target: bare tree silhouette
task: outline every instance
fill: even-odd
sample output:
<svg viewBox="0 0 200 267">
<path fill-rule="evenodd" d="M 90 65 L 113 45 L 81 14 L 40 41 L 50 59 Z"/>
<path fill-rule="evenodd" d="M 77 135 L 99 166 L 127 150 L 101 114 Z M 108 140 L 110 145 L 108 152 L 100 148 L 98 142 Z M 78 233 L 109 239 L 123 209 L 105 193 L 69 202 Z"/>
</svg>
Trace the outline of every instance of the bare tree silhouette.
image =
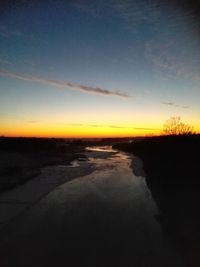
<svg viewBox="0 0 200 267">
<path fill-rule="evenodd" d="M 170 135 L 187 135 L 194 134 L 194 130 L 192 125 L 186 124 L 181 121 L 181 117 L 177 116 L 173 117 L 171 117 L 164 123 L 163 130 L 165 134 Z"/>
</svg>

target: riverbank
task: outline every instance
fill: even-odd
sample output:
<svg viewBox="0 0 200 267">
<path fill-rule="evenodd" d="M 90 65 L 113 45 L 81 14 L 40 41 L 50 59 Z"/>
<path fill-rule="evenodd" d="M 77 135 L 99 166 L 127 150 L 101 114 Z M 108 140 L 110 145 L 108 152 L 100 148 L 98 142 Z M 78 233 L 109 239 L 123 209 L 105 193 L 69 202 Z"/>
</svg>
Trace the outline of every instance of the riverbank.
<svg viewBox="0 0 200 267">
<path fill-rule="evenodd" d="M 81 158 L 83 159 L 87 157 L 81 152 L 84 152 L 84 148 L 83 144 L 79 144 L 71 142 L 67 143 L 65 139 L 43 138 L 9 138 L 1 137 L 0 140 L 0 192 L 10 189 L 22 184 L 36 176 L 40 175 L 42 168 L 46 166 L 59 165 L 69 165 L 71 161 Z"/>
<path fill-rule="evenodd" d="M 42 138 L 28 138 L 18 137 L 16 138 L 0 137 L 0 193 L 11 189 L 28 181 L 37 176 L 41 174 L 41 168 L 46 167 L 44 166 L 68 165 L 75 160 L 87 160 L 87 153 L 85 153 L 85 148 L 88 146 L 108 146 L 114 143 L 118 142 L 122 142 L 128 139 L 125 138 L 117 139 L 116 138 L 94 139 L 76 139 Z"/>
<path fill-rule="evenodd" d="M 132 153 L 142 159 L 147 182 L 153 197 L 159 209 L 159 214 L 155 217 L 161 224 L 165 233 L 179 246 L 182 251 L 188 255 L 187 259 L 197 261 L 199 265 L 187 265 L 190 266 L 200 266 L 199 247 L 200 249 L 200 212 L 199 208 L 200 198 L 200 166 L 199 162 L 200 140 L 200 135 L 194 135 L 190 136 L 167 136 L 146 138 L 138 142 L 118 144 L 113 147 L 127 152 Z"/>
</svg>

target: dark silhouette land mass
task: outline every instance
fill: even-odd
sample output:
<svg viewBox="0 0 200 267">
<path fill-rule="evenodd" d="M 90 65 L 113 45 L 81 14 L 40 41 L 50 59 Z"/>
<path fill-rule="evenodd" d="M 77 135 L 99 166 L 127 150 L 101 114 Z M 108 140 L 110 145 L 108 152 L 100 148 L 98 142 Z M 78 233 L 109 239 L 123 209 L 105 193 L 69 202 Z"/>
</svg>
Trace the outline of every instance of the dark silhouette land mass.
<svg viewBox="0 0 200 267">
<path fill-rule="evenodd" d="M 11 190 L 7 187 L 2 189 L 0 196 L 0 204 L 4 209 L 4 213 L 9 212 L 11 205 L 14 209 L 19 208 L 23 211 L 11 219 L 1 224 L 0 254 L 1 266 L 9 267 L 14 266 L 72 266 L 77 267 L 82 266 L 93 267 L 108 266 L 125 267 L 134 266 L 138 267 L 155 266 L 195 267 L 199 266 L 200 237 L 199 233 L 200 221 L 199 205 L 200 201 L 199 190 L 200 186 L 199 173 L 200 169 L 198 156 L 200 145 L 200 135 L 191 135 L 189 136 L 167 136 L 139 138 L 125 140 L 109 139 L 94 141 L 86 141 L 82 140 L 71 141 L 51 139 L 1 139 L 1 153 L 16 153 L 24 158 L 35 159 L 39 174 L 32 179 L 23 180 L 23 186 L 19 181 L 12 185 L 17 187 Z M 75 159 L 78 163 L 77 167 L 69 169 L 68 163 Z M 145 173 L 145 179 L 140 165 L 137 156 L 142 160 Z M 36 196 L 39 191 L 48 186 L 50 189 Z M 9 174 L 3 179 L 9 179 Z M 13 170 L 12 179 L 15 176 Z M 121 150 L 128 152 L 124 154 Z"/>
<path fill-rule="evenodd" d="M 156 218 L 162 226 L 165 233 L 178 247 L 185 258 L 186 266 L 200 266 L 200 236 L 199 232 L 200 226 L 200 213 L 199 209 L 200 197 L 200 166 L 199 162 L 200 140 L 200 135 L 194 135 L 162 136 L 158 137 L 146 138 L 140 142 L 136 142 L 120 144 L 113 146 L 138 156 L 142 159 L 144 169 L 146 173 L 146 178 L 148 186 L 159 209 L 159 213 Z"/>
</svg>

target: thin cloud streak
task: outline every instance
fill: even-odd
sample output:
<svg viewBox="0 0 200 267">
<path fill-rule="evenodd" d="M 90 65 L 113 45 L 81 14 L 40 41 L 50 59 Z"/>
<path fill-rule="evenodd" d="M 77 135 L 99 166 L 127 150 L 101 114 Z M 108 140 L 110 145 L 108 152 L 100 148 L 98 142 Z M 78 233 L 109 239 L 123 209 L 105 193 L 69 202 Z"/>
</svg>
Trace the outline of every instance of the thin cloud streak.
<svg viewBox="0 0 200 267">
<path fill-rule="evenodd" d="M 39 123 L 39 121 L 37 120 L 31 120 L 29 121 L 28 122 L 28 123 L 33 124 Z"/>
<path fill-rule="evenodd" d="M 10 28 L 4 25 L 0 25 L 0 37 L 10 38 L 13 37 L 19 37 L 23 35 L 20 31 L 10 29 Z"/>
<path fill-rule="evenodd" d="M 107 128 L 122 129 L 127 129 L 140 130 L 155 131 L 153 130 L 158 131 L 162 130 L 161 129 L 155 128 L 135 127 L 118 126 L 116 125 L 101 125 L 91 124 L 87 124 L 71 123 L 73 124 L 68 124 L 69 126 L 78 127 L 92 127 L 96 128 L 96 127 L 100 128 L 104 127 Z"/>
<path fill-rule="evenodd" d="M 0 65 L 1 63 L 4 64 L 12 65 L 12 63 L 10 61 L 0 58 Z"/>
<path fill-rule="evenodd" d="M 182 108 L 187 109 L 191 107 L 187 105 L 186 106 L 182 106 Z"/>
<path fill-rule="evenodd" d="M 184 108 L 185 109 L 190 108 L 190 106 L 186 105 L 182 106 L 177 104 L 173 102 L 162 102 L 163 105 L 166 105 L 174 107 Z"/>
<path fill-rule="evenodd" d="M 131 97 L 127 94 L 122 92 L 117 91 L 113 91 L 106 89 L 101 88 L 99 87 L 95 87 L 87 86 L 79 84 L 69 82 L 60 80 L 55 80 L 40 78 L 33 76 L 29 76 L 12 72 L 1 70 L 0 71 L 0 76 L 8 77 L 20 80 L 27 81 L 35 82 L 43 84 L 51 85 L 52 86 L 61 87 L 67 89 L 77 90 L 85 93 L 89 93 L 101 95 L 106 96 L 114 96 L 123 98 L 127 98 Z"/>
<path fill-rule="evenodd" d="M 174 106 L 174 107 L 178 107 L 178 105 L 173 102 L 162 102 L 163 105 Z"/>
</svg>

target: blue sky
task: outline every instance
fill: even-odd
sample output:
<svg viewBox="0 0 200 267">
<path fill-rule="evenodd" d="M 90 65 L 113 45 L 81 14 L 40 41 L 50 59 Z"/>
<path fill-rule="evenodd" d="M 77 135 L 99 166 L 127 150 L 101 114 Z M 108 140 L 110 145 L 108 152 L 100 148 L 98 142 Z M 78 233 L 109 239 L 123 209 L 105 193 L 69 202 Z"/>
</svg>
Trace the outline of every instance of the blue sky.
<svg viewBox="0 0 200 267">
<path fill-rule="evenodd" d="M 32 1 L 19 1 L 14 5 L 12 1 L 8 1 L 0 18 L 0 119 L 3 126 L 0 133 L 13 135 L 20 132 L 20 127 L 27 128 L 32 124 L 33 128 L 39 128 L 42 124 L 55 133 L 56 125 L 61 124 L 65 125 L 66 130 L 74 124 L 87 125 L 98 125 L 101 134 L 101 125 L 113 125 L 121 127 L 140 127 L 147 128 L 160 129 L 165 120 L 172 116 L 181 116 L 184 121 L 193 125 L 200 130 L 200 109 L 199 105 L 200 93 L 200 48 L 198 26 L 198 21 L 192 9 L 182 9 L 172 4 L 160 1 L 153 1 L 140 0 L 134 2 L 129 0 L 89 1 L 59 1 L 47 1 L 37 4 Z M 116 129 L 113 135 L 121 135 Z M 130 135 L 138 133 L 130 130 Z"/>
</svg>

